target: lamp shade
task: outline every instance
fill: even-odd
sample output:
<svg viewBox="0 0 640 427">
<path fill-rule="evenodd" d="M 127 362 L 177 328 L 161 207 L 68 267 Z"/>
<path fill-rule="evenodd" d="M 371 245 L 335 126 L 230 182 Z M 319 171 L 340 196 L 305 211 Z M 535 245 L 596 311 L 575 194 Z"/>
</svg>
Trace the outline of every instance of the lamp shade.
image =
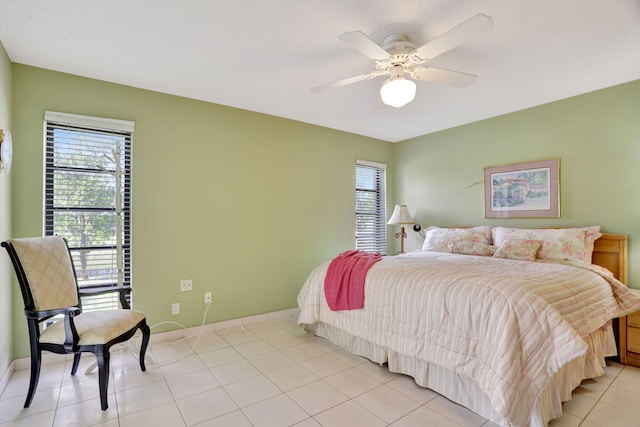
<svg viewBox="0 0 640 427">
<path fill-rule="evenodd" d="M 389 224 L 414 224 L 415 222 L 412 217 L 408 210 L 407 205 L 395 205 L 394 211 L 388 223 Z"/>
<path fill-rule="evenodd" d="M 416 90 L 416 85 L 414 81 L 408 80 L 401 76 L 395 76 L 386 80 L 383 84 L 380 90 L 380 95 L 384 104 L 395 107 L 401 107 L 409 103 L 415 98 Z"/>
</svg>

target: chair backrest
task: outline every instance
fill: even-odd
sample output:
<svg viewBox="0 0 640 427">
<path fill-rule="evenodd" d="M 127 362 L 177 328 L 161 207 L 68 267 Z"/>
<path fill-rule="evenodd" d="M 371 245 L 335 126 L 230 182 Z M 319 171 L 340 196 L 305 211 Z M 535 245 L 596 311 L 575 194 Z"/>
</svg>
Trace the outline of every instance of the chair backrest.
<svg viewBox="0 0 640 427">
<path fill-rule="evenodd" d="M 69 307 L 79 307 L 79 301 L 76 277 L 68 247 L 64 239 L 56 236 L 43 237 L 12 239 L 8 242 L 15 252 L 16 259 L 12 259 L 25 299 L 25 308 L 40 311 Z M 28 307 L 30 303 L 25 292 L 29 292 L 32 299 L 33 307 Z M 24 274 L 19 273 L 20 268 Z"/>
</svg>

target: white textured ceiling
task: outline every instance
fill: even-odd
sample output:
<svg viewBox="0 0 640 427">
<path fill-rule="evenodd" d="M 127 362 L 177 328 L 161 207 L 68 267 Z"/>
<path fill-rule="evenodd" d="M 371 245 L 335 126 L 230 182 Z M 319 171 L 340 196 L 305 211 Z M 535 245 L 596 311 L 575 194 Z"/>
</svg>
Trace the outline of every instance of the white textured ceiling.
<svg viewBox="0 0 640 427">
<path fill-rule="evenodd" d="M 221 104 L 310 123 L 393 142 L 531 107 L 640 78 L 640 0 L 217 0 L 0 0 L 0 40 L 13 62 Z M 373 61 L 340 41 L 337 35 L 359 29 L 379 44 L 387 34 L 403 33 L 420 46 L 480 12 L 493 17 L 495 28 L 432 60 L 431 65 L 479 75 L 477 81 L 463 89 L 419 81 L 416 100 L 402 108 L 383 107 L 378 97 L 384 76 L 317 94 L 309 92 L 312 87 L 373 70 Z"/>
</svg>

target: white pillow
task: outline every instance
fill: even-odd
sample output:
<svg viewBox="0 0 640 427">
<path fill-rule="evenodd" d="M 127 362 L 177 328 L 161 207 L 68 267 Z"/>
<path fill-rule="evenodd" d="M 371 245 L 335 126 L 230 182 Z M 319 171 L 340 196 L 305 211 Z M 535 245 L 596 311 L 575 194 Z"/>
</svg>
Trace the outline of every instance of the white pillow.
<svg viewBox="0 0 640 427">
<path fill-rule="evenodd" d="M 426 251 L 445 252 L 451 252 L 450 244 L 455 244 L 458 246 L 465 245 L 482 244 L 491 245 L 492 241 L 491 226 L 481 226 L 469 228 L 443 228 L 432 226 L 425 229 L 425 240 L 423 244 L 422 250 Z"/>
<path fill-rule="evenodd" d="M 505 240 L 537 240 L 541 241 L 541 246 L 537 254 L 537 259 L 548 260 L 553 260 L 577 262 L 587 264 L 591 264 L 591 257 L 593 250 L 593 242 L 602 235 L 599 226 L 591 226 L 593 227 L 575 228 L 543 229 L 526 229 L 499 227 L 493 228 L 493 239 L 494 243 L 498 248 Z"/>
</svg>

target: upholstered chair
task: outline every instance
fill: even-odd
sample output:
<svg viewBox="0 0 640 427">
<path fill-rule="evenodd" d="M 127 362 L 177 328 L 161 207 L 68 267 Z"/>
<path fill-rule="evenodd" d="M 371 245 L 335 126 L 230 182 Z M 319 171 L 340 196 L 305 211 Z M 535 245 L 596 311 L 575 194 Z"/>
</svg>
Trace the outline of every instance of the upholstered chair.
<svg viewBox="0 0 640 427">
<path fill-rule="evenodd" d="M 74 354 L 71 375 L 76 375 L 82 353 L 89 352 L 95 355 L 98 369 L 100 398 L 102 411 L 108 408 L 107 392 L 110 367 L 110 346 L 129 340 L 139 329 L 142 333 L 139 360 L 141 370 L 145 371 L 145 354 L 149 341 L 150 331 L 144 314 L 130 309 L 127 299 L 130 288 L 111 288 L 92 291 L 78 288 L 75 268 L 66 240 L 56 236 L 13 239 L 1 243 L 8 252 L 15 270 L 23 297 L 30 341 L 31 369 L 29 388 L 24 407 L 29 407 L 36 391 L 41 367 L 42 350 L 60 354 Z M 102 294 L 117 291 L 122 309 L 113 310 L 82 312 L 81 296 Z M 63 318 L 42 330 L 41 324 L 55 315 Z"/>
</svg>

